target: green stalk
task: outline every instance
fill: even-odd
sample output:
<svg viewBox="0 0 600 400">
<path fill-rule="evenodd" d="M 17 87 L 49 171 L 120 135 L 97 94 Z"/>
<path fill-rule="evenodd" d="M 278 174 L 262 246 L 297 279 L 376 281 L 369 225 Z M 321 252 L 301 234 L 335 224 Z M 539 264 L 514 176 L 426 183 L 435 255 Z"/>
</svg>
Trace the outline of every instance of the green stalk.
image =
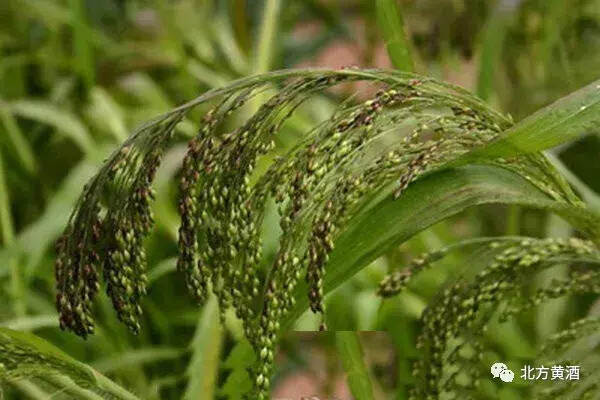
<svg viewBox="0 0 600 400">
<path fill-rule="evenodd" d="M 573 72 L 569 60 L 564 40 L 561 33 L 570 22 L 572 15 L 570 11 L 572 8 L 569 2 L 565 2 L 560 0 L 547 0 L 545 3 L 543 21 L 543 36 L 541 44 L 542 50 L 541 55 L 546 69 L 549 70 L 557 67 L 552 56 L 557 49 L 559 58 L 558 63 L 564 74 L 564 77 L 570 88 L 573 87 Z"/>
<path fill-rule="evenodd" d="M 261 28 L 256 50 L 256 56 L 253 70 L 256 73 L 268 72 L 272 64 L 272 60 L 275 46 L 275 35 L 277 28 L 277 24 L 281 2 L 280 0 L 267 0 L 263 15 Z"/>
<path fill-rule="evenodd" d="M 199 319 L 195 335 L 190 347 L 193 352 L 191 360 L 187 370 L 189 381 L 183 398 L 191 400 L 202 398 L 214 398 L 215 390 L 218 376 L 219 366 L 223 335 L 219 320 L 219 310 L 216 298 L 212 296 L 204 307 L 201 317 Z"/>
<path fill-rule="evenodd" d="M 13 244 L 14 240 L 14 231 L 10 208 L 10 203 L 7 185 L 6 185 L 4 168 L 2 155 L 0 152 L 0 227 L 4 244 L 7 247 Z"/>
<path fill-rule="evenodd" d="M 506 235 L 510 236 L 514 236 L 518 235 L 520 231 L 520 227 L 521 207 L 513 204 L 508 206 L 507 226 L 506 231 Z"/>
<path fill-rule="evenodd" d="M 372 386 L 368 371 L 363 358 L 363 351 L 357 333 L 353 331 L 339 331 L 335 333 L 336 347 L 346 373 L 348 385 L 352 394 L 356 400 L 372 400 L 374 399 Z"/>
<path fill-rule="evenodd" d="M 491 14 L 487 21 L 483 30 L 479 61 L 479 72 L 477 86 L 477 95 L 484 100 L 488 101 L 494 93 L 494 84 L 496 69 L 500 62 L 503 47 L 511 18 L 511 13 L 504 9 L 504 6 L 500 6 Z"/>
<path fill-rule="evenodd" d="M 402 71 L 411 72 L 415 70 L 410 48 L 410 43 L 405 34 L 403 20 L 401 10 L 396 0 L 377 0 L 376 7 L 377 21 L 383 35 L 387 51 L 391 61 L 395 68 Z"/>
<path fill-rule="evenodd" d="M 74 39 L 75 69 L 80 75 L 88 90 L 92 89 L 95 83 L 95 70 L 93 56 L 92 41 L 89 28 L 86 23 L 87 19 L 85 13 L 84 4 L 83 0 L 70 0 L 71 15 Z"/>
<path fill-rule="evenodd" d="M 270 70 L 275 46 L 275 34 L 277 30 L 277 21 L 279 16 L 280 0 L 267 0 L 265 6 L 263 13 L 259 37 L 255 48 L 254 61 L 252 68 L 253 72 L 259 74 L 268 72 Z M 251 107 L 249 112 L 253 113 L 259 109 L 260 105 L 264 99 L 265 94 L 259 94 L 250 101 Z"/>
<path fill-rule="evenodd" d="M 14 148 L 16 155 L 27 172 L 32 173 L 36 170 L 36 164 L 33 152 L 23 133 L 17 123 L 14 116 L 10 113 L 6 104 L 0 102 L 0 118 L 7 134 L 8 139 L 12 142 L 12 147 Z"/>
<path fill-rule="evenodd" d="M 10 202 L 8 190 L 5 179 L 4 165 L 2 156 L 0 152 L 0 230 L 2 234 L 3 244 L 8 248 L 14 244 L 15 236 L 10 207 Z M 14 258 L 9 258 L 9 264 L 11 275 L 11 292 L 14 302 L 14 312 L 16 316 L 23 316 L 26 312 L 23 293 L 23 287 L 18 264 Z"/>
<path fill-rule="evenodd" d="M 552 301 L 540 304 L 536 312 L 536 317 L 535 328 L 538 339 L 546 338 L 555 332 L 560 331 L 561 325 L 569 306 L 571 300 L 567 297 L 552 300 Z M 550 286 L 553 280 L 560 280 L 568 278 L 569 270 L 568 265 L 559 265 L 551 269 L 540 272 L 536 280 L 534 288 L 536 289 Z M 563 238 L 567 238 L 572 236 L 572 228 L 567 222 L 554 215 L 549 214 L 545 231 L 546 237 Z"/>
<path fill-rule="evenodd" d="M 230 4 L 230 11 L 233 24 L 234 32 L 240 48 L 247 54 L 251 45 L 249 39 L 251 35 L 247 24 L 248 16 L 246 12 L 247 0 L 233 0 Z"/>
</svg>

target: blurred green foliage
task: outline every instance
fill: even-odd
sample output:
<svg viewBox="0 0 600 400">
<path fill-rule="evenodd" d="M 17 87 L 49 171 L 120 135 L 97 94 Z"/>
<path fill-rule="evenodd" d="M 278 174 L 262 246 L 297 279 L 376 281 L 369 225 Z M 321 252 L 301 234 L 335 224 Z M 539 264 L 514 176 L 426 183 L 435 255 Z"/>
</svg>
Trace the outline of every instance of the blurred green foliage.
<svg viewBox="0 0 600 400">
<path fill-rule="evenodd" d="M 247 380 L 248 350 L 241 341 L 241 328 L 232 316 L 223 331 L 214 329 L 215 317 L 208 305 L 202 312 L 184 294 L 183 281 L 174 275 L 178 219 L 175 207 L 177 192 L 175 181 L 185 142 L 199 126 L 194 114 L 180 125 L 176 142 L 158 173 L 155 211 L 159 228 L 148 241 L 151 281 L 151 293 L 145 301 L 146 319 L 140 336 L 134 338 L 118 323 L 105 297 L 97 302 L 98 332 L 86 342 L 60 331 L 54 306 L 53 243 L 63 228 L 81 188 L 110 152 L 140 123 L 212 88 L 249 74 L 301 65 L 334 66 L 386 66 L 389 61 L 378 56 L 384 47 L 372 1 L 130 0 L 5 0 L 0 2 L 0 297 L 0 326 L 36 333 L 80 361 L 84 361 L 145 399 L 180 399 L 185 392 L 234 399 Z M 518 119 L 598 77 L 600 61 L 600 1 L 596 0 L 409 0 L 400 2 L 417 72 L 460 83 Z M 415 255 L 467 237 L 513 233 L 543 236 L 550 231 L 569 231 L 543 212 L 486 205 L 463 213 L 433 227 L 373 263 L 328 297 L 328 325 L 333 329 L 388 330 L 399 353 L 392 378 L 381 377 L 387 398 L 404 399 L 411 380 L 410 361 L 418 355 L 413 343 L 419 314 L 441 284 L 467 257 L 456 253 L 443 262 L 446 267 L 422 275 L 413 289 L 383 304 L 374 294 L 376 285 L 387 271 L 401 267 Z M 558 303 L 550 319 L 530 314 L 502 327 L 502 333 L 488 337 L 496 350 L 508 358 L 526 357 L 539 341 L 538 332 L 563 327 L 574 315 L 583 314 L 596 299 L 584 297 Z M 599 169 L 600 137 L 592 134 L 577 143 L 554 150 L 554 154 L 584 184 L 600 192 Z M 343 100 L 345 92 L 329 93 L 293 117 L 278 140 L 278 151 L 285 152 L 311 125 L 326 118 L 333 102 Z M 45 398 L 44 388 L 23 382 L 6 387 L 6 398 Z M 274 210 L 265 240 L 266 253 L 274 254 L 278 230 Z M 296 322 L 299 329 L 314 330 L 319 322 L 309 313 Z M 519 398 L 518 388 L 498 394 L 503 399 Z M 203 382 L 188 385 L 188 377 L 201 374 L 207 379 Z M 276 379 L 293 372 L 284 362 Z M 327 54 L 334 54 L 335 64 L 324 65 Z"/>
</svg>

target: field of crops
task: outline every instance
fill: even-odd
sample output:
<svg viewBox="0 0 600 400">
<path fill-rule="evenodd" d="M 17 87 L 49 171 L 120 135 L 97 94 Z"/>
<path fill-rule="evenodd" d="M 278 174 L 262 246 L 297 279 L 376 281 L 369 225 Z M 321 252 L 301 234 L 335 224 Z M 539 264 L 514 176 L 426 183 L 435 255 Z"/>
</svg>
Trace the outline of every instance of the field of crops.
<svg viewBox="0 0 600 400">
<path fill-rule="evenodd" d="M 600 0 L 2 0 L 0 8 L 0 399 L 238 400 L 245 399 L 433 400 L 438 399 L 600 399 Z"/>
</svg>

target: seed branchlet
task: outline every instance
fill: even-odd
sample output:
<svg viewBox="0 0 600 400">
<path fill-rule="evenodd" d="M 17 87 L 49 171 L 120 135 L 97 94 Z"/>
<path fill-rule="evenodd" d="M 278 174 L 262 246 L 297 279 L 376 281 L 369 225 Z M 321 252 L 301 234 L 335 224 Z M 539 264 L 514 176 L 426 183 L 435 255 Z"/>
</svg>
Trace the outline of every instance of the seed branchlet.
<svg viewBox="0 0 600 400">
<path fill-rule="evenodd" d="M 600 251 L 593 242 L 577 239 L 540 239 L 507 237 L 496 240 L 478 239 L 477 244 L 486 243 L 487 248 L 481 257 L 490 261 L 480 269 L 470 266 L 471 277 L 461 276 L 446 286 L 422 315 L 423 330 L 417 340 L 417 347 L 421 349 L 423 356 L 416 364 L 414 372 L 419 381 L 410 397 L 415 399 L 464 394 L 478 385 L 481 367 L 470 370 L 463 368 L 470 363 L 461 359 L 461 350 L 467 346 L 477 346 L 482 349 L 474 353 L 483 356 L 482 338 L 477 339 L 477 332 L 484 332 L 489 321 L 496 316 L 501 322 L 522 311 L 540 304 L 547 300 L 573 294 L 600 293 L 600 275 L 596 270 L 600 260 Z M 395 294 L 407 286 L 414 274 L 439 259 L 450 250 L 453 246 L 417 259 L 408 270 L 390 275 L 381 282 L 380 294 L 387 296 Z M 516 294 L 525 288 L 534 274 L 558 264 L 571 264 L 571 279 L 561 282 L 555 281 L 528 297 Z M 565 338 L 574 336 L 579 329 L 573 328 L 559 335 Z M 556 340 L 552 339 L 541 355 L 548 355 L 550 347 L 556 349 Z M 463 374 L 468 371 L 470 380 L 466 383 L 458 378 L 458 369 Z M 573 326 L 586 326 L 585 322 Z M 464 244 L 472 245 L 473 241 Z"/>
<path fill-rule="evenodd" d="M 138 301 L 146 293 L 145 256 L 142 240 L 152 230 L 153 220 L 150 204 L 153 197 L 151 184 L 165 148 L 173 133 L 174 128 L 181 118 L 181 114 L 176 113 L 154 126 L 143 129 L 134 136 L 107 160 L 105 168 L 88 183 L 64 233 L 58 241 L 56 248 L 58 254 L 55 269 L 58 291 L 56 301 L 60 317 L 61 328 L 70 330 L 83 337 L 93 333 L 92 300 L 99 288 L 98 277 L 101 273 L 106 284 L 106 291 L 111 299 L 120 319 L 136 334 L 140 329 L 138 319 L 142 311 Z M 139 146 L 136 151 L 131 151 L 134 141 Z M 112 193 L 110 197 L 103 196 L 105 191 Z M 139 150 L 146 150 L 143 158 Z"/>
</svg>

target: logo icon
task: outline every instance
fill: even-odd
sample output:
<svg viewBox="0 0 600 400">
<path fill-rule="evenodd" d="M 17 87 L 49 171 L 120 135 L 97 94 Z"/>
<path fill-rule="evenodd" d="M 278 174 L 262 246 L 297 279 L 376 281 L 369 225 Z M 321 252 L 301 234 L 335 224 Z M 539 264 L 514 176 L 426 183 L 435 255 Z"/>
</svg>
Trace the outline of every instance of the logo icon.
<svg viewBox="0 0 600 400">
<path fill-rule="evenodd" d="M 508 368 L 506 364 L 497 362 L 492 365 L 490 370 L 493 378 L 500 378 L 504 382 L 509 383 L 513 381 L 514 377 L 514 373 Z"/>
<path fill-rule="evenodd" d="M 500 374 L 500 379 L 504 382 L 508 383 L 512 382 L 514 378 L 514 372 L 508 369 L 504 369 Z"/>
</svg>

